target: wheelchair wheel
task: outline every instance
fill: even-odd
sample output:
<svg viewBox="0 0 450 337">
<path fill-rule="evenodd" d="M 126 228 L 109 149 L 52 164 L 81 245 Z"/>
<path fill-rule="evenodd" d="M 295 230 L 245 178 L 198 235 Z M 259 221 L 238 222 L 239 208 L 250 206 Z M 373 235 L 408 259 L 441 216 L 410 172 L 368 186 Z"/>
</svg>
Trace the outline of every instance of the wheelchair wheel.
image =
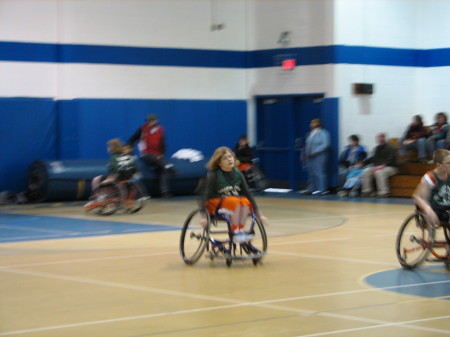
<svg viewBox="0 0 450 337">
<path fill-rule="evenodd" d="M 210 225 L 210 218 L 207 212 L 203 212 L 199 208 L 190 213 L 185 222 L 181 231 L 179 247 L 181 256 L 186 264 L 191 265 L 197 262 L 202 255 L 209 241 Z M 208 224 L 205 229 L 201 225 L 200 220 L 204 215 L 207 219 Z"/>
<path fill-rule="evenodd" d="M 267 182 L 264 175 L 257 165 L 253 165 L 253 166 L 243 171 L 243 173 L 249 187 L 252 191 L 259 192 L 263 191 L 267 186 Z"/>
<path fill-rule="evenodd" d="M 135 213 L 142 209 L 146 198 L 142 190 L 139 185 L 139 182 L 128 182 L 127 185 L 128 194 L 127 203 L 127 212 L 130 213 Z"/>
<path fill-rule="evenodd" d="M 264 191 L 267 187 L 267 182 L 265 177 L 260 168 L 256 165 L 254 165 L 253 168 L 253 180 L 254 188 L 256 192 L 260 192 Z"/>
<path fill-rule="evenodd" d="M 408 269 L 414 269 L 422 263 L 424 262 L 429 252 L 429 248 L 433 247 L 435 235 L 435 230 L 433 226 L 428 225 L 424 215 L 422 212 L 416 212 L 407 218 L 402 225 L 397 235 L 396 244 L 396 253 L 399 261 L 403 268 Z"/>
<path fill-rule="evenodd" d="M 252 237 L 251 241 L 247 243 L 241 245 L 244 251 L 249 255 L 253 256 L 252 259 L 253 264 L 256 265 L 263 257 L 266 253 L 267 249 L 267 237 L 266 232 L 264 226 L 260 220 L 255 216 L 253 226 L 250 228 L 249 233 Z"/>
<path fill-rule="evenodd" d="M 93 209 L 95 213 L 101 215 L 110 215 L 116 212 L 121 206 L 121 201 L 119 187 L 115 184 L 110 183 L 104 184 L 99 186 L 93 193 L 96 197 L 96 204 L 99 204 Z"/>
</svg>

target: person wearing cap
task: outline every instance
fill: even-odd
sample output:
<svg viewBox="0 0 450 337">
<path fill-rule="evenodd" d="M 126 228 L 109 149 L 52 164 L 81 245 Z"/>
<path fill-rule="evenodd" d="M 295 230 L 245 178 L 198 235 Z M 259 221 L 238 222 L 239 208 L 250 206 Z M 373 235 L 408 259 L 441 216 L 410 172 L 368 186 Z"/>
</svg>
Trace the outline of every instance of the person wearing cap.
<svg viewBox="0 0 450 337">
<path fill-rule="evenodd" d="M 158 123 L 157 115 L 153 114 L 149 114 L 147 117 L 147 123 L 141 126 L 129 139 L 127 143 L 128 145 L 133 146 L 135 142 L 139 140 L 138 146 L 140 153 L 140 158 L 150 166 L 155 168 L 155 170 L 159 177 L 159 182 L 161 194 L 164 198 L 168 198 L 172 196 L 169 188 L 168 177 L 168 167 L 164 159 L 166 149 L 164 128 Z"/>
</svg>

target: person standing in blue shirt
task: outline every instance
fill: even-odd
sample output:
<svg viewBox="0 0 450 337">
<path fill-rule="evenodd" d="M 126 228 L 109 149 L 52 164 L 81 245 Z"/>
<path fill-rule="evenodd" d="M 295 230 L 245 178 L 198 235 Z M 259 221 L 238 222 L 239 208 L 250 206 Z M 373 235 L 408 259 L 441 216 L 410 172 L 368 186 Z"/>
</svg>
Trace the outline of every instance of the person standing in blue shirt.
<svg viewBox="0 0 450 337">
<path fill-rule="evenodd" d="M 302 194 L 325 195 L 329 193 L 328 189 L 327 172 L 326 174 L 330 147 L 330 136 L 328 131 L 322 128 L 320 118 L 311 119 L 310 126 L 311 130 L 306 137 L 304 153 L 301 159 L 306 165 L 308 177 L 307 189 L 299 192 Z"/>
</svg>

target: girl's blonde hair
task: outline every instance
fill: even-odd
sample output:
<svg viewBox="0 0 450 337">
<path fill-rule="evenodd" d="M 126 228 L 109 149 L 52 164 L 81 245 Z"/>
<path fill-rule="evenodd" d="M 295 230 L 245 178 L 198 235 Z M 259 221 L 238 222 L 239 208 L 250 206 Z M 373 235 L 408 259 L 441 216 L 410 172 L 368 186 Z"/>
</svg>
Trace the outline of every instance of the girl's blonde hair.
<svg viewBox="0 0 450 337">
<path fill-rule="evenodd" d="M 113 155 L 122 154 L 123 152 L 123 146 L 121 140 L 117 138 L 115 138 L 108 141 L 107 144 L 108 145 L 110 149 L 110 153 Z"/>
<path fill-rule="evenodd" d="M 230 152 L 233 156 L 235 160 L 235 167 L 236 165 L 236 158 L 234 153 L 230 148 L 223 146 L 218 148 L 217 148 L 209 161 L 206 166 L 208 170 L 209 170 L 213 171 L 218 169 L 219 167 L 219 163 L 223 156 L 224 155 L 228 152 Z"/>
</svg>

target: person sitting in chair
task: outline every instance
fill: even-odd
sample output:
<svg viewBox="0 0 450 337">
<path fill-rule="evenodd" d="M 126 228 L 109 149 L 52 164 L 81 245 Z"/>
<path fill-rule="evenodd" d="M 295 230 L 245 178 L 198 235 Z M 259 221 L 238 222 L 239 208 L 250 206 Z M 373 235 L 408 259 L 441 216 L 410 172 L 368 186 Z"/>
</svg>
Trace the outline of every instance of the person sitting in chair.
<svg viewBox="0 0 450 337">
<path fill-rule="evenodd" d="M 234 150 L 237 160 L 237 166 L 238 168 L 241 172 L 251 167 L 252 166 L 253 156 L 253 151 L 251 147 L 249 146 L 248 139 L 246 135 L 242 135 L 239 139 L 237 144 L 235 145 Z"/>
<path fill-rule="evenodd" d="M 433 160 L 436 166 L 434 170 L 426 172 L 413 194 L 413 199 L 418 208 L 422 211 L 430 224 L 439 224 L 440 220 L 444 222 L 446 226 L 450 227 L 448 210 L 450 210 L 450 151 L 445 149 L 438 149 L 433 154 Z"/>
<path fill-rule="evenodd" d="M 200 201 L 200 208 L 210 214 L 214 214 L 216 212 L 228 215 L 230 219 L 234 242 L 243 242 L 249 239 L 244 232 L 244 228 L 246 220 L 251 211 L 255 212 L 261 221 L 265 222 L 266 218 L 262 214 L 258 207 L 254 198 L 249 190 L 243 174 L 236 168 L 236 159 L 232 150 L 226 147 L 218 147 L 207 165 L 208 173 L 204 192 Z M 207 226 L 207 218 L 202 218 L 202 225 Z"/>
</svg>

